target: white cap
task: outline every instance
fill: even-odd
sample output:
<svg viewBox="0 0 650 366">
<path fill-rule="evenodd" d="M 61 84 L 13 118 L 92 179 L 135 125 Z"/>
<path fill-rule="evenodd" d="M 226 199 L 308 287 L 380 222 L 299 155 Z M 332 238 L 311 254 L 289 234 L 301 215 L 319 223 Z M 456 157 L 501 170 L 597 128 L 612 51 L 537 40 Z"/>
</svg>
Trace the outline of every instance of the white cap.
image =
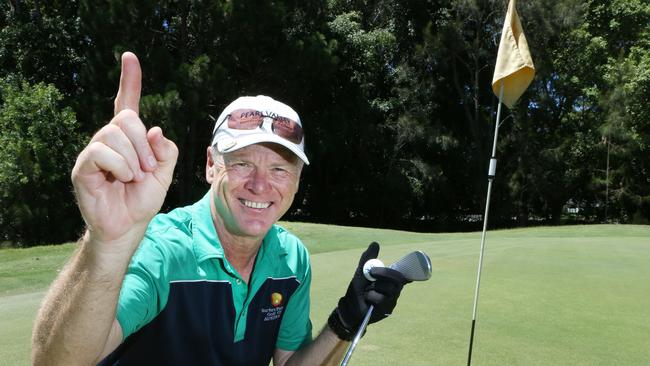
<svg viewBox="0 0 650 366">
<path fill-rule="evenodd" d="M 298 115 L 292 108 L 285 104 L 275 100 L 267 96 L 259 95 L 254 97 L 248 96 L 240 97 L 227 106 L 216 121 L 213 133 L 212 147 L 216 147 L 218 152 L 223 153 L 231 152 L 253 144 L 264 142 L 270 142 L 279 144 L 287 148 L 299 157 L 307 166 L 309 162 L 304 152 L 304 135 L 299 144 L 294 143 L 285 138 L 278 135 L 273 132 L 270 125 L 265 122 L 258 128 L 250 130 L 234 129 L 229 127 L 226 119 L 233 111 L 241 109 L 246 109 L 258 111 L 267 116 L 280 116 L 295 121 L 302 129 L 302 125 Z"/>
</svg>

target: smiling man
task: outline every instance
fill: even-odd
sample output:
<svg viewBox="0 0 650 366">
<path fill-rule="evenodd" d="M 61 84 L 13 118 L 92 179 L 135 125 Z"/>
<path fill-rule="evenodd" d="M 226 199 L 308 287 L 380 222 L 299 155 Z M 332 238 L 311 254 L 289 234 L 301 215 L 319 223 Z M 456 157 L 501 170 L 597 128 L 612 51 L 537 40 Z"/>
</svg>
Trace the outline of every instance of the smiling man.
<svg viewBox="0 0 650 366">
<path fill-rule="evenodd" d="M 305 154 L 303 130 L 299 115 L 289 106 L 266 96 L 240 97 L 225 108 L 216 122 L 211 143 L 207 150 L 206 179 L 211 189 L 195 204 L 157 215 L 171 182 L 178 151 L 157 126 L 147 131 L 138 115 L 142 73 L 136 56 L 126 52 L 122 58 L 122 71 L 113 120 L 94 135 L 87 147 L 81 152 L 71 175 L 77 199 L 87 227 L 77 252 L 52 286 L 36 318 L 33 339 L 33 364 L 78 365 L 269 365 L 308 365 L 337 364 L 370 304 L 375 305 L 371 323 L 389 316 L 406 281 L 398 272 L 387 268 L 372 274 L 378 279 L 371 283 L 362 274 L 363 263 L 378 256 L 378 245 L 373 243 L 362 255 L 350 285 L 317 338 L 312 340 L 312 327 L 309 317 L 311 273 L 308 252 L 298 238 L 275 224 L 290 207 L 298 188 L 303 164 L 310 164 Z"/>
</svg>

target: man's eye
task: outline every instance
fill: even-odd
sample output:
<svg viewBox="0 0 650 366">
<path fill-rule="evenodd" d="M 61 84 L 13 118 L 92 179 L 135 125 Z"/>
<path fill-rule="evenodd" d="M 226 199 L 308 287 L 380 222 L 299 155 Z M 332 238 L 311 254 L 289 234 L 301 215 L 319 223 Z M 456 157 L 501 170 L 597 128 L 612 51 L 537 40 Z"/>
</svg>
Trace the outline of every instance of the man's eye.
<svg viewBox="0 0 650 366">
<path fill-rule="evenodd" d="M 287 169 L 279 167 L 277 167 L 272 169 L 272 174 L 277 177 L 283 177 L 281 178 L 287 177 L 290 175 L 290 171 Z"/>
<path fill-rule="evenodd" d="M 244 162 L 234 162 L 229 165 L 230 169 L 231 169 L 238 172 L 246 172 L 250 170 L 252 166 L 250 163 Z"/>
</svg>

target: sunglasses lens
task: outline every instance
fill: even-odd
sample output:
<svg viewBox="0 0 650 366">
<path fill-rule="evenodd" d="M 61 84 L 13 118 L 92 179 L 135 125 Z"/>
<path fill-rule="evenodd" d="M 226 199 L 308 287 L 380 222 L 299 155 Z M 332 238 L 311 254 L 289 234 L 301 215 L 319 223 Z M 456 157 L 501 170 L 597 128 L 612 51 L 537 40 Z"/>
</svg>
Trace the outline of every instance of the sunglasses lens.
<svg viewBox="0 0 650 366">
<path fill-rule="evenodd" d="M 302 140 L 303 134 L 302 127 L 295 122 L 291 120 L 284 118 L 280 118 L 273 121 L 273 129 L 274 133 L 294 143 L 299 145 Z"/>
<path fill-rule="evenodd" d="M 264 119 L 268 116 L 259 111 L 254 110 L 240 109 L 232 112 L 227 118 L 228 127 L 232 129 L 247 130 L 253 130 L 262 126 Z M 303 131 L 300 125 L 296 122 L 288 118 L 282 117 L 273 117 L 272 130 L 275 134 L 296 144 L 300 144 L 303 137 Z"/>
<path fill-rule="evenodd" d="M 262 124 L 264 116 L 260 112 L 252 110 L 234 110 L 228 118 L 228 127 L 233 129 L 246 130 L 252 130 L 259 127 Z"/>
</svg>

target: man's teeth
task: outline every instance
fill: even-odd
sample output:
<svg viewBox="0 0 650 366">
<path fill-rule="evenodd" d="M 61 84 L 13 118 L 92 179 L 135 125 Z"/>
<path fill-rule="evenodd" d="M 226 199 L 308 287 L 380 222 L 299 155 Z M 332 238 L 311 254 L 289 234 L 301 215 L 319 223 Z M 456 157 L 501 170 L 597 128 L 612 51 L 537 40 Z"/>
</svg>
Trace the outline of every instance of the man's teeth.
<svg viewBox="0 0 650 366">
<path fill-rule="evenodd" d="M 251 208 L 260 209 L 264 209 L 270 206 L 271 203 L 269 202 L 257 202 L 245 200 L 241 200 L 244 205 Z"/>
</svg>

